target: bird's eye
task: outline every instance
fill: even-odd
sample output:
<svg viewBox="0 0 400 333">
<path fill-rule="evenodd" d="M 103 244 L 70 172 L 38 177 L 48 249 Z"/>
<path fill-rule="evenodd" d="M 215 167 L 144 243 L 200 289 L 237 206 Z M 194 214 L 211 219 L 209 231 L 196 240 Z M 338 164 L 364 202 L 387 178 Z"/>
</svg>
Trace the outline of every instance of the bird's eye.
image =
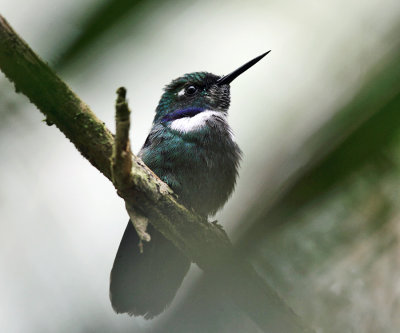
<svg viewBox="0 0 400 333">
<path fill-rule="evenodd" d="M 185 90 L 185 94 L 189 96 L 193 95 L 197 92 L 197 88 L 195 86 L 191 85 L 192 86 L 188 86 Z"/>
</svg>

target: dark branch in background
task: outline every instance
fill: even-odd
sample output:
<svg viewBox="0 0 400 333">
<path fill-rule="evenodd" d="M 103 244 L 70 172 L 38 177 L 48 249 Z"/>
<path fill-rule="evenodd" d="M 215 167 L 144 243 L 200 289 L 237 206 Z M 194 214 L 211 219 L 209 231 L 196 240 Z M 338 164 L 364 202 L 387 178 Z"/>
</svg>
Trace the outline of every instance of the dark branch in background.
<svg viewBox="0 0 400 333">
<path fill-rule="evenodd" d="M 112 28 L 134 13 L 140 13 L 140 7 L 147 3 L 147 1 L 139 0 L 104 0 L 97 2 L 96 10 L 95 11 L 88 9 L 85 20 L 86 24 L 82 27 L 81 32 L 77 37 L 67 43 L 66 44 L 66 48 L 62 53 L 60 59 L 57 59 L 56 67 L 64 66 L 75 60 L 80 51 L 86 49 L 91 46 L 96 38 L 103 35 L 111 28 Z M 141 15 L 140 14 L 135 17 L 131 18 L 132 24 L 138 24 Z"/>
<path fill-rule="evenodd" d="M 117 115 L 120 127 L 116 143 L 111 133 L 89 108 L 69 88 L 29 47 L 13 30 L 0 15 L 0 68 L 15 85 L 16 89 L 26 95 L 47 118 L 49 122 L 55 124 L 85 157 L 114 184 L 119 194 L 129 206 L 140 212 L 144 212 L 158 230 L 201 268 L 209 274 L 214 276 L 218 287 L 235 301 L 242 310 L 246 313 L 266 332 L 272 327 L 281 327 L 283 332 L 307 332 L 300 320 L 259 276 L 250 265 L 236 254 L 226 234 L 222 229 L 187 209 L 179 203 L 169 187 L 164 183 L 137 157 L 130 152 L 127 138 L 129 127 L 129 109 L 121 105 L 122 112 Z M 115 156 L 111 162 L 113 146 L 116 152 L 120 151 L 120 156 Z M 127 173 L 128 163 L 133 163 L 128 177 Z"/>
<path fill-rule="evenodd" d="M 114 29 L 120 29 L 127 31 L 139 30 L 146 19 L 151 14 L 154 9 L 159 9 L 163 4 L 156 0 L 100 0 L 96 2 L 96 6 L 89 6 L 84 12 L 80 11 L 72 15 L 81 17 L 83 24 L 80 28 L 80 34 L 69 39 L 63 42 L 63 48 L 53 55 L 53 62 L 58 69 L 62 68 L 64 69 L 73 63 L 82 60 L 78 55 L 94 45 L 97 40 L 106 38 L 107 32 Z M 183 10 L 192 3 L 182 0 L 175 0 L 175 3 Z M 100 53 L 108 47 L 109 43 L 106 42 L 101 45 L 96 45 Z"/>
</svg>

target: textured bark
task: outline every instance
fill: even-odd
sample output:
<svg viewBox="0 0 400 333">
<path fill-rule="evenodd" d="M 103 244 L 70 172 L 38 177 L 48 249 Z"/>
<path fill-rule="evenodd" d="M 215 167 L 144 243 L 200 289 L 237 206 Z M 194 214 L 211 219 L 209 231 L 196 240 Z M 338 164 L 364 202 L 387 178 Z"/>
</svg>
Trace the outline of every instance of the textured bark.
<svg viewBox="0 0 400 333">
<path fill-rule="evenodd" d="M 287 332 L 295 332 L 306 331 L 298 318 L 263 280 L 258 276 L 250 265 L 236 256 L 230 241 L 223 229 L 192 212 L 180 204 L 170 188 L 164 183 L 137 157 L 131 153 L 129 147 L 118 147 L 119 152 L 124 154 L 132 163 L 130 175 L 126 178 L 126 172 L 116 169 L 112 170 L 112 152 L 115 140 L 111 133 L 89 108 L 29 47 L 13 30 L 4 18 L 0 17 L 0 68 L 15 85 L 17 92 L 22 92 L 46 116 L 48 124 L 55 124 L 75 146 L 84 157 L 110 180 L 114 179 L 114 185 L 125 202 L 149 218 L 157 229 L 202 269 L 216 276 L 216 284 L 219 280 L 221 288 L 266 332 L 272 321 L 284 321 Z M 129 117 L 129 112 L 122 113 L 122 121 Z M 114 155 L 114 161 L 120 157 Z"/>
<path fill-rule="evenodd" d="M 131 157 L 132 153 L 129 140 L 130 120 L 130 110 L 126 101 L 126 88 L 121 87 L 117 90 L 116 113 L 115 117 L 116 129 L 116 133 L 113 147 L 112 160 L 111 167 L 112 165 L 112 180 L 117 189 L 124 186 L 124 184 L 129 184 L 132 167 L 132 159 Z"/>
</svg>

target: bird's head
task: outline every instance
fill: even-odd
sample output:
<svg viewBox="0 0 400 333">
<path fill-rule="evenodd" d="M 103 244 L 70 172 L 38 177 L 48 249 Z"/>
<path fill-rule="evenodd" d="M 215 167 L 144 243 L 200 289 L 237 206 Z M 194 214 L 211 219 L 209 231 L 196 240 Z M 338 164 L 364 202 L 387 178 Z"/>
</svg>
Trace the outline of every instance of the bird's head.
<svg viewBox="0 0 400 333">
<path fill-rule="evenodd" d="M 229 84 L 218 85 L 217 82 L 220 78 L 219 76 L 205 72 L 193 72 L 195 73 L 186 74 L 174 80 L 168 85 L 167 85 L 157 108 L 155 121 L 160 121 L 164 123 L 170 121 L 181 118 L 195 115 L 205 110 L 211 110 L 225 112 L 228 110 L 230 103 L 230 89 Z"/>
<path fill-rule="evenodd" d="M 230 84 L 233 80 L 260 60 L 271 51 L 268 51 L 245 64 L 226 76 L 220 76 L 205 72 L 197 72 L 186 74 L 174 80 L 166 86 L 157 108 L 154 123 L 168 124 L 178 119 L 189 117 L 193 117 L 205 111 L 209 111 L 227 113 L 230 103 Z"/>
</svg>

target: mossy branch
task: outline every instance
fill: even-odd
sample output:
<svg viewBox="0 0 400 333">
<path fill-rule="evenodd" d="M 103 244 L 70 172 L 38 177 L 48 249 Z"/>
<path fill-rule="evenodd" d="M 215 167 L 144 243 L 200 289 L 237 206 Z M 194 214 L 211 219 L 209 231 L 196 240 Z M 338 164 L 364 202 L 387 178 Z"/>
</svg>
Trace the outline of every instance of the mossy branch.
<svg viewBox="0 0 400 333">
<path fill-rule="evenodd" d="M 56 125 L 75 146 L 84 157 L 113 183 L 118 193 L 128 204 L 140 211 L 144 212 L 154 226 L 158 230 L 203 270 L 216 276 L 216 282 L 220 281 L 218 286 L 224 291 L 265 331 L 278 321 L 281 327 L 285 327 L 285 332 L 306 332 L 300 320 L 256 273 L 251 266 L 236 255 L 226 234 L 221 228 L 190 211 L 179 203 L 169 187 L 164 183 L 137 157 L 131 153 L 127 137 L 129 129 L 129 110 L 122 100 L 121 113 L 116 117 L 121 117 L 121 127 L 119 132 L 122 136 L 120 142 L 128 142 L 128 146 L 115 144 L 115 151 L 122 152 L 121 161 L 116 154 L 112 160 L 112 153 L 115 142 L 112 134 L 90 109 L 29 47 L 13 30 L 4 18 L 0 16 L 0 68 L 15 85 L 17 91 L 26 95 L 46 117 L 48 122 Z"/>
</svg>

